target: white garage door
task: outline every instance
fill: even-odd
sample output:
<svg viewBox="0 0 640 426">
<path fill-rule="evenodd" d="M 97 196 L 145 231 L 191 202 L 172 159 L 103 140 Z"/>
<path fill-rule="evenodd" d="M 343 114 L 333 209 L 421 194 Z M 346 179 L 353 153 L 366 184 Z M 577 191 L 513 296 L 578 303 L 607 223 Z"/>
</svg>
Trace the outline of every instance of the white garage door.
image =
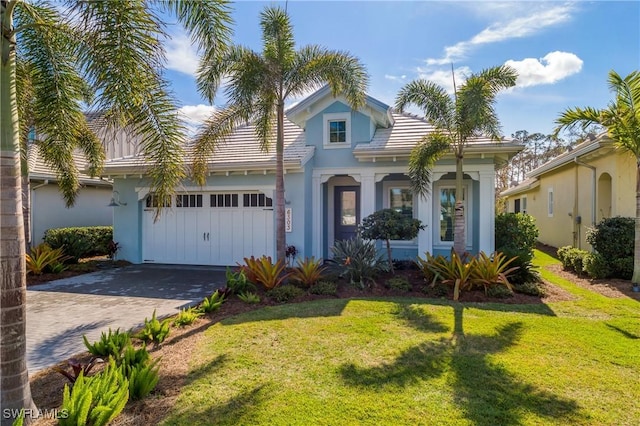
<svg viewBox="0 0 640 426">
<path fill-rule="evenodd" d="M 155 201 L 152 195 L 147 196 L 143 217 L 143 262 L 206 265 L 234 265 L 238 262 L 243 263 L 243 257 L 268 255 L 274 258 L 274 231 L 272 199 L 260 193 L 239 192 L 241 193 L 193 193 L 176 195 L 172 201 L 172 206 L 166 208 L 158 221 L 154 223 L 154 213 Z"/>
</svg>

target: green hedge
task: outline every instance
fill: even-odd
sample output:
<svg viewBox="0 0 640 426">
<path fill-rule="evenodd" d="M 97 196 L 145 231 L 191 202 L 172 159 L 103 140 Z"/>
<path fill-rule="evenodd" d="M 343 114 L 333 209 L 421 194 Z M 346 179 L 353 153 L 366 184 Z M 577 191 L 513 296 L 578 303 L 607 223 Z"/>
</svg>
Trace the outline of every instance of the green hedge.
<svg viewBox="0 0 640 426">
<path fill-rule="evenodd" d="M 532 263 L 535 248 L 538 236 L 538 230 L 533 217 L 529 215 L 520 213 L 504 213 L 496 216 L 495 223 L 495 248 L 497 252 L 502 252 L 508 258 L 517 257 L 517 260 L 510 265 L 520 267 L 509 278 L 510 282 L 517 285 L 531 282 L 535 282 L 539 280 L 539 276 Z"/>
<path fill-rule="evenodd" d="M 63 247 L 64 253 L 72 257 L 72 261 L 76 262 L 82 258 L 105 255 L 109 255 L 109 244 L 113 239 L 113 228 L 110 226 L 97 226 L 93 227 L 83 227 L 61 228 L 50 229 L 45 232 L 44 238 L 44 242 L 53 248 Z"/>
<path fill-rule="evenodd" d="M 587 242 L 592 245 L 595 251 L 601 255 L 604 263 L 608 266 L 607 276 L 626 279 L 631 279 L 633 272 L 634 242 L 635 232 L 635 219 L 630 217 L 614 217 L 604 219 L 593 228 L 589 229 L 587 233 Z"/>
</svg>

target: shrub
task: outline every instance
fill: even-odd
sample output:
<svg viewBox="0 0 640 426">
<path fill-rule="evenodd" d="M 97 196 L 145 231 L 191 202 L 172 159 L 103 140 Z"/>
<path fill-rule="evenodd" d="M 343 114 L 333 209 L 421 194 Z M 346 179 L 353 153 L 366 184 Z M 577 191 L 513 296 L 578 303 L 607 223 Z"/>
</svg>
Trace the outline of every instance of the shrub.
<svg viewBox="0 0 640 426">
<path fill-rule="evenodd" d="M 614 217 L 604 219 L 593 228 L 587 230 L 587 241 L 604 259 L 609 266 L 610 272 L 610 276 L 626 279 L 631 279 L 633 272 L 634 242 L 635 232 L 635 219 L 627 217 Z"/>
<path fill-rule="evenodd" d="M 434 275 L 436 280 L 438 280 L 445 284 L 453 286 L 454 294 L 452 299 L 458 300 L 461 291 L 472 288 L 471 275 L 472 265 L 458 256 L 456 252 L 452 250 L 450 260 L 441 255 L 435 257 L 426 252 L 426 268 L 430 270 Z"/>
<path fill-rule="evenodd" d="M 541 297 L 545 296 L 546 294 L 545 288 L 543 287 L 542 283 L 538 282 L 524 282 L 526 283 L 515 284 L 512 286 L 514 291 L 518 293 Z"/>
<path fill-rule="evenodd" d="M 388 258 L 389 271 L 394 272 L 393 266 L 392 253 L 390 245 L 390 240 L 411 240 L 417 237 L 419 231 L 425 228 L 418 219 L 414 219 L 394 209 L 384 209 L 375 212 L 363 219 L 360 228 L 362 237 L 366 239 L 379 240 L 386 241 L 386 247 Z"/>
<path fill-rule="evenodd" d="M 290 274 L 284 272 L 286 267 L 286 266 L 283 260 L 278 260 L 274 265 L 270 256 L 263 256 L 257 259 L 252 256 L 249 258 L 244 258 L 245 264 L 241 266 L 250 280 L 255 283 L 263 285 L 267 289 L 273 289 L 283 283 Z"/>
<path fill-rule="evenodd" d="M 230 268 L 226 268 L 226 281 L 227 287 L 231 293 L 235 294 L 239 294 L 248 291 L 255 291 L 256 289 L 255 285 L 249 280 L 243 268 L 236 272 L 233 272 Z"/>
<path fill-rule="evenodd" d="M 123 409 L 129 399 L 129 383 L 112 359 L 101 373 L 90 377 L 80 374 L 74 384 L 72 390 L 67 383 L 63 391 L 63 402 L 61 408 L 67 416 L 58 418 L 60 426 L 82 425 L 95 426 L 101 426 L 109 424 Z"/>
<path fill-rule="evenodd" d="M 310 287 L 323 278 L 323 274 L 327 267 L 322 266 L 322 259 L 317 260 L 313 257 L 310 258 L 305 258 L 304 260 L 298 259 L 296 266 L 291 273 L 290 278 L 292 280 L 299 283 L 305 287 Z"/>
<path fill-rule="evenodd" d="M 511 285 L 508 279 L 509 275 L 518 269 L 518 267 L 510 267 L 510 264 L 514 262 L 515 258 L 508 259 L 503 253 L 494 253 L 492 257 L 487 255 L 481 251 L 471 262 L 471 281 L 473 286 L 483 286 L 486 295 L 488 291 L 495 287 L 506 287 L 512 294 Z"/>
<path fill-rule="evenodd" d="M 245 293 L 240 293 L 238 296 L 239 299 L 244 302 L 250 304 L 255 304 L 260 302 L 260 296 L 255 293 L 251 292 L 247 292 Z"/>
<path fill-rule="evenodd" d="M 158 367 L 159 358 L 153 362 L 149 363 L 142 363 L 136 364 L 130 368 L 129 372 L 126 377 L 127 377 L 129 385 L 128 389 L 130 399 L 134 400 L 138 400 L 143 398 L 151 392 L 156 386 L 159 380 L 159 365 Z"/>
<path fill-rule="evenodd" d="M 303 290 L 297 287 L 290 285 L 283 285 L 270 290 L 266 293 L 269 298 L 276 302 L 281 303 L 285 303 L 290 301 L 304 294 Z"/>
<path fill-rule="evenodd" d="M 634 257 L 626 257 L 624 258 L 620 258 L 613 261 L 613 267 L 615 271 L 615 276 L 624 279 L 629 280 L 633 277 L 634 263 Z"/>
<path fill-rule="evenodd" d="M 327 281 L 319 281 L 309 289 L 310 294 L 323 295 L 333 295 L 333 296 L 337 295 L 337 285 L 335 282 Z"/>
<path fill-rule="evenodd" d="M 203 313 L 193 307 L 190 307 L 185 309 L 181 309 L 177 316 L 175 318 L 173 322 L 174 326 L 182 327 L 184 326 L 193 324 L 199 317 L 203 315 Z"/>
<path fill-rule="evenodd" d="M 411 285 L 406 277 L 402 276 L 397 276 L 399 277 L 394 277 L 389 279 L 385 282 L 385 286 L 390 289 L 393 289 L 403 291 L 411 291 Z"/>
<path fill-rule="evenodd" d="M 123 373 L 125 377 L 129 377 L 132 370 L 136 367 L 140 365 L 147 365 L 150 361 L 150 356 L 147 350 L 145 345 L 139 348 L 135 348 L 131 343 L 123 351 L 120 360 L 115 363 L 122 368 Z"/>
<path fill-rule="evenodd" d="M 83 341 L 89 352 L 94 356 L 106 359 L 111 357 L 118 362 L 124 348 L 131 344 L 130 334 L 127 332 L 120 332 L 119 328 L 114 331 L 109 328 L 108 333 L 102 332 L 100 340 L 91 344 L 89 342 L 85 334 L 83 337 Z"/>
<path fill-rule="evenodd" d="M 532 262 L 535 248 L 538 236 L 538 230 L 535 223 L 535 219 L 530 215 L 519 213 L 507 213 L 497 215 L 495 221 L 496 252 L 502 252 L 508 258 L 516 257 L 511 266 L 519 268 L 511 274 L 509 279 L 512 284 L 540 281 L 540 276 Z"/>
<path fill-rule="evenodd" d="M 50 229 L 45 232 L 44 238 L 44 242 L 53 248 L 57 248 L 64 247 L 65 253 L 70 256 L 72 261 L 76 262 L 81 258 L 95 256 L 108 255 L 110 252 L 109 246 L 113 239 L 113 231 L 111 226 L 97 226 L 93 227 L 83 227 L 61 228 Z"/>
<path fill-rule="evenodd" d="M 513 297 L 513 292 L 511 288 L 510 287 L 502 286 L 494 286 L 489 288 L 488 289 L 486 293 L 489 297 L 491 297 L 501 299 L 512 297 Z"/>
<path fill-rule="evenodd" d="M 378 273 L 385 270 L 386 261 L 378 254 L 374 241 L 365 241 L 360 235 L 356 237 L 348 240 L 336 241 L 334 245 L 331 249 L 333 254 L 332 267 L 341 277 L 347 276 L 350 283 L 355 285 L 362 289 L 370 282 L 373 282 Z"/>
<path fill-rule="evenodd" d="M 592 278 L 596 279 L 600 279 L 608 277 L 611 273 L 611 269 L 608 262 L 601 254 L 596 252 L 597 253 L 590 253 L 585 256 L 583 260 L 583 268 L 586 273 Z"/>
<path fill-rule="evenodd" d="M 210 296 L 204 298 L 200 306 L 201 312 L 208 313 L 217 311 L 221 306 L 224 303 L 225 297 L 218 289 Z"/>
<path fill-rule="evenodd" d="M 146 318 L 145 317 L 143 329 L 138 333 L 137 337 L 146 343 L 153 342 L 156 346 L 162 343 L 168 335 L 170 330 L 170 319 L 168 318 L 160 322 L 156 317 L 156 310 L 154 310 L 151 321 Z"/>
<path fill-rule="evenodd" d="M 62 247 L 52 249 L 47 243 L 43 243 L 30 249 L 30 254 L 26 254 L 26 264 L 27 272 L 36 275 L 40 275 L 46 271 L 49 270 L 55 273 L 61 272 L 65 269 L 63 265 L 63 261 L 70 259 L 70 257 L 65 255 Z"/>
<path fill-rule="evenodd" d="M 585 257 L 589 254 L 589 252 L 570 246 L 565 246 L 558 249 L 557 253 L 560 260 L 562 264 L 564 269 L 573 271 L 580 275 L 583 271 L 583 261 Z"/>
</svg>

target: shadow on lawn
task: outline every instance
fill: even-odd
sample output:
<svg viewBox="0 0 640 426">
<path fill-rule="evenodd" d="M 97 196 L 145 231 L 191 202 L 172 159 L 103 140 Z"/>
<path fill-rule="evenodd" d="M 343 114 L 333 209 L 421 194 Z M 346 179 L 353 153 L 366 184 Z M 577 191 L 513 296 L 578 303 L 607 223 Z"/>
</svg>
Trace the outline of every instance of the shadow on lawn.
<svg viewBox="0 0 640 426">
<path fill-rule="evenodd" d="M 284 304 L 275 306 L 269 306 L 224 319 L 219 322 L 223 325 L 234 325 L 248 322 L 261 321 L 274 321 L 292 318 L 303 318 L 326 317 L 341 316 L 345 308 L 352 299 L 321 299 L 321 300 L 299 303 Z"/>
<path fill-rule="evenodd" d="M 456 403 L 462 407 L 466 418 L 477 425 L 518 425 L 522 423 L 522 413 L 531 412 L 546 418 L 551 422 L 569 416 L 574 417 L 579 407 L 575 401 L 562 398 L 523 382 L 513 373 L 491 360 L 491 355 L 505 351 L 517 343 L 522 333 L 522 322 L 513 322 L 499 327 L 494 334 L 482 335 L 466 335 L 464 331 L 464 305 L 453 304 L 454 329 L 451 337 L 424 343 L 407 349 L 391 363 L 369 368 L 360 367 L 353 364 L 343 365 L 340 370 L 343 380 L 350 386 L 381 388 L 387 386 L 406 386 L 416 382 L 436 378 L 444 374 L 452 374 L 451 386 Z M 422 312 L 409 309 L 408 322 L 421 330 L 438 332 L 449 328 Z"/>
</svg>

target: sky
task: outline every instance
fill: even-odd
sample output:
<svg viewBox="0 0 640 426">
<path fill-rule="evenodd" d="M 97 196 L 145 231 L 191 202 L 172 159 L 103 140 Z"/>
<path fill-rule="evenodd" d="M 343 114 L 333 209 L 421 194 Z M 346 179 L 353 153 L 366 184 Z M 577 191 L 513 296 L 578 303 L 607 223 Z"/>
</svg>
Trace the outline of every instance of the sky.
<svg viewBox="0 0 640 426">
<path fill-rule="evenodd" d="M 393 107 L 398 90 L 410 81 L 421 78 L 433 81 L 452 91 L 452 63 L 458 85 L 467 76 L 486 68 L 505 64 L 514 67 L 518 73 L 517 86 L 499 94 L 496 106 L 503 133 L 507 137 L 519 130 L 549 134 L 554 130 L 554 120 L 567 108 L 579 106 L 605 107 L 614 98 L 607 85 L 607 76 L 611 69 L 623 76 L 640 68 L 640 1 L 521 2 L 445 1 L 313 1 L 291 0 L 286 5 L 292 24 L 297 47 L 315 43 L 331 49 L 347 51 L 359 58 L 366 67 L 370 78 L 369 95 Z M 188 123 L 195 125 L 225 103 L 224 95 L 216 96 L 215 105 L 208 105 L 198 93 L 194 82 L 199 55 L 179 25 L 172 24 L 167 28 L 172 37 L 166 41 L 168 76 Z M 268 4 L 285 7 L 285 2 L 240 1 L 232 4 L 234 24 L 234 42 L 261 52 L 260 14 Z"/>
</svg>

